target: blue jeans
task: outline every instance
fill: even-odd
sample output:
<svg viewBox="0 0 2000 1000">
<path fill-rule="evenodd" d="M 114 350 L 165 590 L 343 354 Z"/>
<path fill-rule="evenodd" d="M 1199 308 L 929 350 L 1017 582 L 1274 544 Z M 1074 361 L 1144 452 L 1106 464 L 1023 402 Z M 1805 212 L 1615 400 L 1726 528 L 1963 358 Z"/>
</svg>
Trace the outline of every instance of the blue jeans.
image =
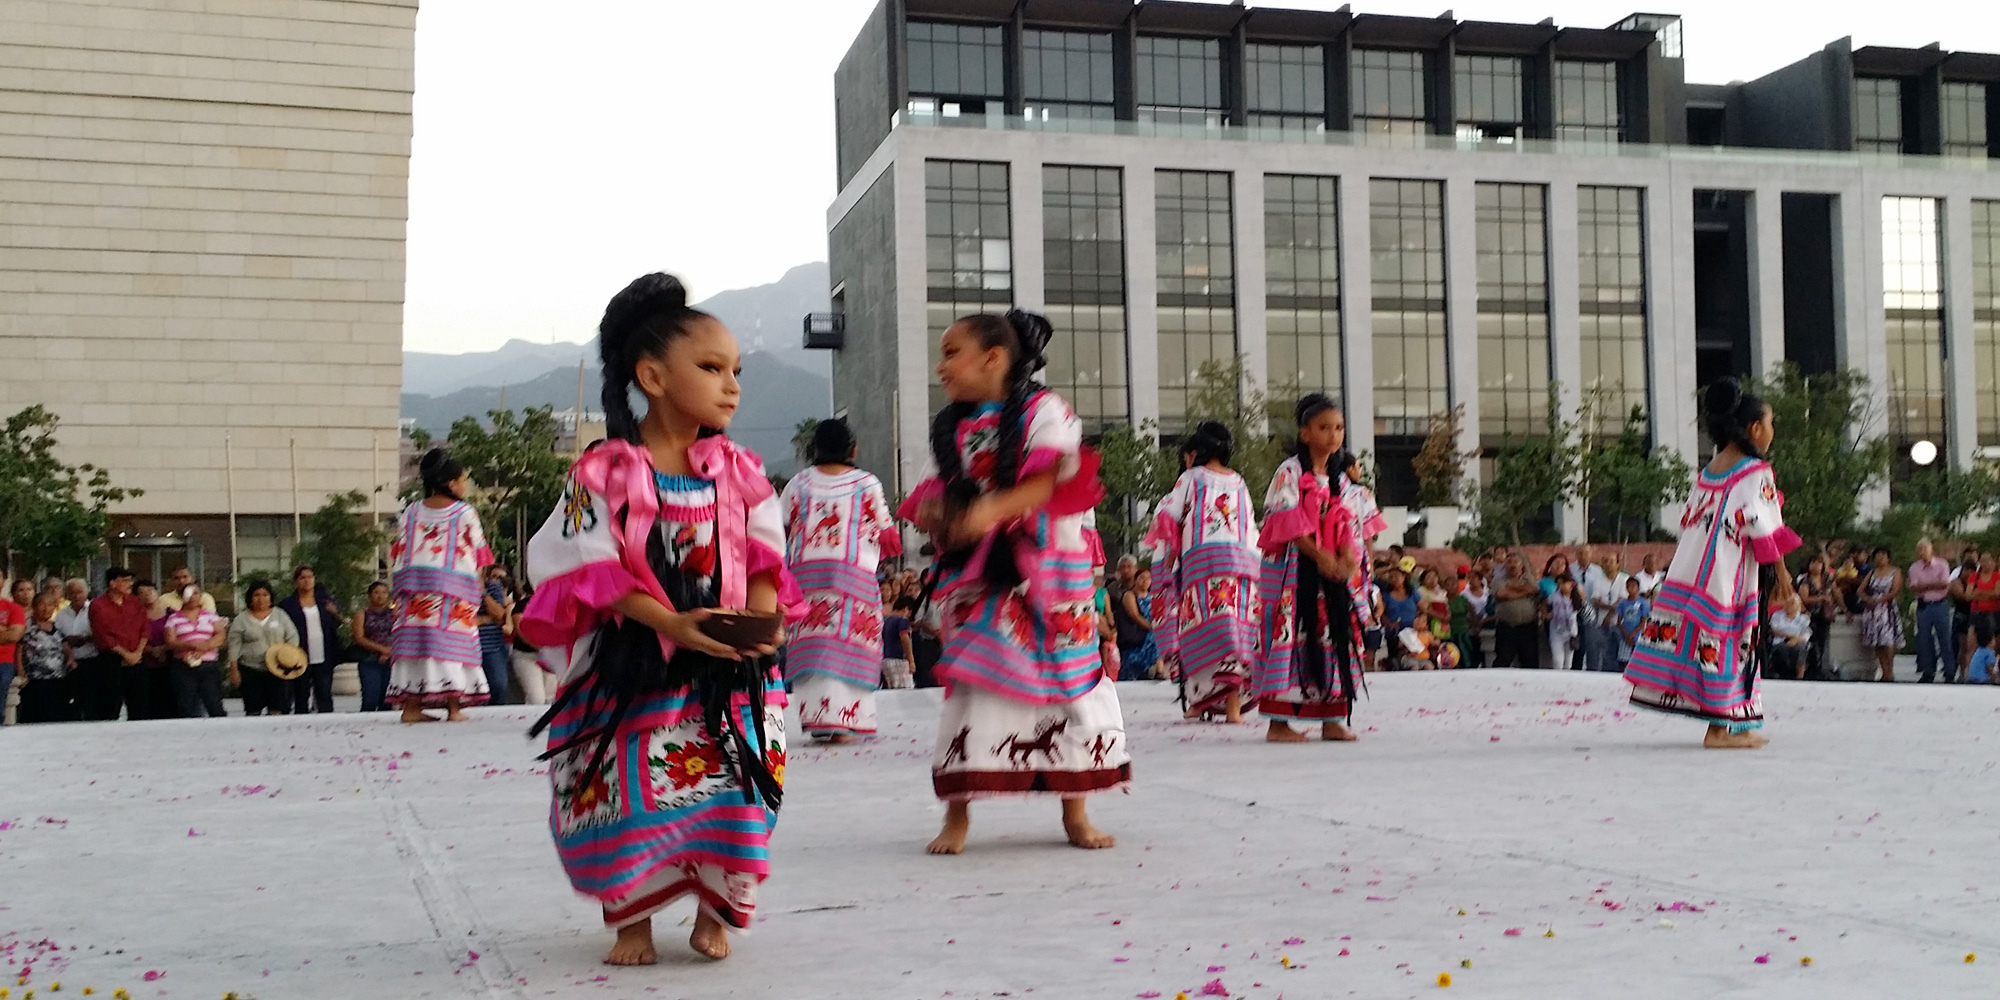
<svg viewBox="0 0 2000 1000">
<path fill-rule="evenodd" d="M 1920 682 L 1931 682 L 1941 659 L 1943 675 L 1947 683 L 1953 682 L 1957 676 L 1956 645 L 1952 632 L 1953 612 L 1949 600 L 1921 603 L 1916 608 L 1916 651 Z"/>
<path fill-rule="evenodd" d="M 361 711 L 366 712 L 383 710 L 385 696 L 390 677 L 390 664 L 379 656 L 369 655 L 362 658 L 357 665 L 361 690 Z"/>
<path fill-rule="evenodd" d="M 1619 672 L 1618 657 L 1620 642 L 1615 628 L 1599 624 L 1583 625 L 1581 636 L 1585 670 L 1602 672 Z"/>
<path fill-rule="evenodd" d="M 8 698 L 12 683 L 16 675 L 16 666 L 11 663 L 0 663 L 0 725 L 6 724 L 5 713 L 5 704 Z"/>
<path fill-rule="evenodd" d="M 491 704 L 509 704 L 511 674 L 511 665 L 507 642 L 501 629 L 497 626 L 481 625 L 480 629 L 481 637 L 482 666 L 489 685 Z"/>
</svg>

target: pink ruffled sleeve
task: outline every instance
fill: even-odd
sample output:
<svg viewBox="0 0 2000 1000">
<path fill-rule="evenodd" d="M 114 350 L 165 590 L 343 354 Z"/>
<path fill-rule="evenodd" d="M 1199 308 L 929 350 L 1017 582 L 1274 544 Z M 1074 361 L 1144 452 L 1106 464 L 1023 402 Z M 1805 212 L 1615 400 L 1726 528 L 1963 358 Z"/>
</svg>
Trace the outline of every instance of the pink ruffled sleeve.
<svg viewBox="0 0 2000 1000">
<path fill-rule="evenodd" d="M 919 509 L 923 503 L 939 499 L 943 496 L 943 484 L 937 477 L 933 476 L 920 481 L 897 509 L 896 516 L 903 521 L 914 523 L 918 520 Z"/>
<path fill-rule="evenodd" d="M 1288 459 L 1279 466 L 1267 493 L 1265 517 L 1259 532 L 1259 548 L 1267 555 L 1276 555 L 1287 545 L 1300 538 L 1315 535 L 1320 528 L 1326 501 L 1324 486 L 1317 481 L 1305 477 L 1296 459 Z"/>
<path fill-rule="evenodd" d="M 1773 473 L 1767 465 L 1745 475 L 1733 488 L 1731 497 L 1733 528 L 1747 537 L 1752 555 L 1760 564 L 1774 563 L 1801 545 L 1801 539 L 1783 520 L 1783 495 L 1777 490 Z"/>
<path fill-rule="evenodd" d="M 616 532 L 611 531 L 609 506 L 605 498 L 587 488 L 573 475 L 555 510 L 528 544 L 528 568 L 537 588 L 522 617 L 522 636 L 540 648 L 568 646 L 611 618 L 611 606 L 629 594 L 646 589 L 625 565 Z"/>
</svg>

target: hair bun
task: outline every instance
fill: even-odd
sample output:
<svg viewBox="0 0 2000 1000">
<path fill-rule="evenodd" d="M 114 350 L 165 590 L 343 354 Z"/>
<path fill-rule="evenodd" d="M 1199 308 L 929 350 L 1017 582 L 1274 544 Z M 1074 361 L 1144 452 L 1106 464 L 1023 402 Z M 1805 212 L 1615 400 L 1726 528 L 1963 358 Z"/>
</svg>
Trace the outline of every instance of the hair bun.
<svg viewBox="0 0 2000 1000">
<path fill-rule="evenodd" d="M 1713 417 L 1727 417 L 1735 414 L 1744 397 L 1741 383 L 1734 377 L 1724 377 L 1710 386 L 1705 393 L 1704 409 L 1707 414 Z"/>
<path fill-rule="evenodd" d="M 635 279 L 611 299 L 599 326 L 601 357 L 608 367 L 624 346 L 630 332 L 647 318 L 659 313 L 687 309 L 687 291 L 678 277 L 662 272 L 654 272 Z"/>
<path fill-rule="evenodd" d="M 1325 410 L 1335 408 L 1335 404 L 1326 394 L 1315 392 L 1301 398 L 1295 408 L 1295 423 L 1302 428 L 1316 415 Z"/>
<path fill-rule="evenodd" d="M 1046 317 L 1039 313 L 1013 308 L 1005 314 L 1005 318 L 1018 336 L 1029 373 L 1039 371 L 1046 367 L 1046 350 L 1053 337 L 1053 327 Z"/>
<path fill-rule="evenodd" d="M 419 471 L 426 473 L 434 471 L 448 460 L 448 453 L 441 447 L 433 447 L 422 456 L 419 462 Z"/>
</svg>

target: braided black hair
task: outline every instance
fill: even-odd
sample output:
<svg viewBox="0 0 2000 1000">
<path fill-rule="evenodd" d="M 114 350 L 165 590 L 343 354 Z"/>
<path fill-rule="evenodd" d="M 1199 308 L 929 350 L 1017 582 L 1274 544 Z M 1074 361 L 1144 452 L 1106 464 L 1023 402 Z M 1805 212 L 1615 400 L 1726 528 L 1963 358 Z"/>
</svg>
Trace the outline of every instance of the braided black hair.
<svg viewBox="0 0 2000 1000">
<path fill-rule="evenodd" d="M 1044 315 L 1017 309 L 1002 315 L 979 314 L 962 317 L 953 324 L 964 328 L 984 349 L 1003 348 L 1009 353 L 1010 361 L 1004 384 L 1006 394 L 998 430 L 995 485 L 1003 490 L 1017 483 L 1021 448 L 1026 430 L 1024 419 L 1027 405 L 1038 387 L 1031 376 L 1046 366 L 1045 352 L 1054 330 Z M 941 409 L 934 419 L 929 436 L 933 457 L 948 497 L 960 502 L 968 502 L 978 494 L 978 486 L 965 475 L 956 437 L 957 426 L 976 409 L 973 403 L 953 402 Z"/>
<path fill-rule="evenodd" d="M 672 341 L 688 334 L 698 321 L 715 319 L 711 314 L 688 307 L 686 289 L 677 277 L 657 271 L 635 279 L 609 301 L 599 327 L 599 344 L 603 384 L 601 398 L 605 415 L 607 437 L 639 444 L 639 421 L 630 404 L 630 390 L 636 379 L 636 364 L 643 358 L 660 356 Z"/>
<path fill-rule="evenodd" d="M 1314 392 L 1302 397 L 1295 406 L 1295 425 L 1302 431 L 1315 417 L 1328 410 L 1338 410 L 1339 406 L 1327 394 Z M 1300 437 L 1295 442 L 1293 454 L 1298 460 L 1304 473 L 1315 473 L 1310 449 Z M 1328 472 L 1332 473 L 1335 469 L 1330 460 Z"/>
<path fill-rule="evenodd" d="M 850 464 L 856 444 L 854 435 L 844 419 L 836 418 L 818 421 L 811 443 L 810 458 L 813 465 Z"/>
<path fill-rule="evenodd" d="M 1750 441 L 1749 428 L 1763 419 L 1767 406 L 1761 398 L 1746 392 L 1740 382 L 1732 377 L 1726 377 L 1708 387 L 1704 399 L 1704 417 L 1710 438 L 1719 449 L 1734 444 L 1746 455 L 1762 459 L 1762 452 Z"/>
<path fill-rule="evenodd" d="M 1192 457 L 1192 465 L 1203 466 L 1213 461 L 1228 465 L 1233 455 L 1233 437 L 1228 427 L 1212 419 L 1199 422 L 1187 436 L 1182 447 L 1183 453 Z"/>
<path fill-rule="evenodd" d="M 433 447 L 423 455 L 419 463 L 419 475 L 426 499 L 438 496 L 456 497 L 450 485 L 464 475 L 461 463 L 451 457 L 445 449 Z"/>
</svg>

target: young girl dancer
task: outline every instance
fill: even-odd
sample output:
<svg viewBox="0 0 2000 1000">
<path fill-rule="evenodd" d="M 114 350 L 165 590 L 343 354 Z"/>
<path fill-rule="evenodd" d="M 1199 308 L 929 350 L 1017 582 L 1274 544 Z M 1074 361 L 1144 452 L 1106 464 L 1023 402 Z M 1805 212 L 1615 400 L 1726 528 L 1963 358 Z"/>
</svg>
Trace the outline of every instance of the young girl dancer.
<svg viewBox="0 0 2000 1000">
<path fill-rule="evenodd" d="M 1357 736 L 1339 720 L 1350 717 L 1355 652 L 1363 647 L 1351 584 L 1360 571 L 1354 517 L 1336 494 L 1341 466 L 1329 464 L 1344 442 L 1344 413 L 1327 397 L 1316 392 L 1301 399 L 1295 410 L 1298 438 L 1296 453 L 1279 464 L 1267 493 L 1260 545 L 1264 557 L 1260 582 L 1263 648 L 1255 680 L 1260 712 L 1270 721 L 1266 739 L 1275 742 L 1303 742 L 1308 738 L 1290 727 L 1289 720 L 1320 721 L 1324 740 L 1353 741 Z"/>
<path fill-rule="evenodd" d="M 934 791 L 948 805 L 943 829 L 928 847 L 932 853 L 957 854 L 965 847 L 971 799 L 1012 795 L 1059 796 L 1068 840 L 1080 848 L 1109 848 L 1115 841 L 1090 823 L 1083 796 L 1130 784 L 1130 764 L 1115 686 L 1102 674 L 1090 558 L 1082 532 L 1083 515 L 1102 497 L 1093 457 L 1082 448 L 1080 423 L 1063 400 L 1032 382 L 1053 332 L 1044 317 L 1016 310 L 1003 316 L 977 315 L 959 319 L 943 334 L 938 374 L 950 403 L 936 415 L 930 436 L 936 474 L 920 484 L 900 512 L 934 537 L 940 555 L 933 596 L 941 605 L 945 648 L 936 673 L 946 690 L 933 776 Z"/>
<path fill-rule="evenodd" d="M 551 830 L 573 888 L 598 900 L 617 938 L 605 961 L 621 966 L 655 962 L 651 916 L 685 894 L 699 901 L 690 946 L 714 960 L 729 955 L 725 928 L 745 930 L 753 917 L 757 887 L 768 874 L 767 844 L 780 802 L 785 760 L 784 692 L 773 660 L 781 635 L 740 650 L 703 630 L 718 608 L 765 614 L 799 607 L 800 596 L 783 562 L 782 510 L 756 456 L 723 436 L 741 401 L 737 341 L 715 317 L 690 308 L 679 280 L 657 272 L 634 281 L 610 301 L 599 329 L 608 439 L 592 447 L 574 466 L 562 500 L 528 547 L 537 589 L 521 626 L 560 678 L 555 700 L 531 733 L 548 727 L 553 795 Z M 648 403 L 643 424 L 627 400 L 635 385 Z"/>
<path fill-rule="evenodd" d="M 887 610 L 875 578 L 879 561 L 902 553 L 900 534 L 878 478 L 853 466 L 857 446 L 845 421 L 835 419 L 819 422 L 812 443 L 812 463 L 789 481 L 780 501 L 786 520 L 786 561 L 805 595 L 806 614 L 787 646 L 786 675 L 798 704 L 802 727 L 812 737 L 842 744 L 876 732 L 875 697 L 883 672 L 883 617 Z"/>
<path fill-rule="evenodd" d="M 399 612 L 392 634 L 393 663 L 384 703 L 401 707 L 403 723 L 434 721 L 423 709 L 444 707 L 449 721 L 464 720 L 461 707 L 486 703 L 489 697 L 477 623 L 478 610 L 484 595 L 480 574 L 494 561 L 476 512 L 462 498 L 468 483 L 462 466 L 442 449 L 433 448 L 420 460 L 419 471 L 426 498 L 405 508 L 390 554 Z"/>
<path fill-rule="evenodd" d="M 1783 521 L 1783 500 L 1764 455 L 1775 436 L 1771 408 L 1727 377 L 1707 390 L 1704 409 L 1710 436 L 1720 451 L 1698 475 L 1681 519 L 1681 533 L 1675 556 L 1642 627 L 1624 678 L 1633 685 L 1632 704 L 1706 721 L 1705 748 L 1757 748 L 1768 740 L 1756 731 L 1763 723 L 1754 648 L 1759 616 L 1758 572 L 1760 564 L 1776 564 L 1772 599 L 1782 605 L 1793 595 L 1793 583 L 1782 560 L 1801 540 Z"/>
<path fill-rule="evenodd" d="M 1203 421 L 1190 434 L 1186 443 L 1191 465 L 1160 504 L 1147 540 L 1151 547 L 1155 579 L 1167 578 L 1178 602 L 1154 602 L 1156 635 L 1176 635 L 1189 719 L 1221 713 L 1231 723 L 1241 722 L 1242 693 L 1258 654 L 1258 626 L 1254 611 L 1260 566 L 1256 524 L 1249 491 L 1241 476 L 1228 467 L 1234 445 L 1229 430 L 1219 422 Z"/>
</svg>

